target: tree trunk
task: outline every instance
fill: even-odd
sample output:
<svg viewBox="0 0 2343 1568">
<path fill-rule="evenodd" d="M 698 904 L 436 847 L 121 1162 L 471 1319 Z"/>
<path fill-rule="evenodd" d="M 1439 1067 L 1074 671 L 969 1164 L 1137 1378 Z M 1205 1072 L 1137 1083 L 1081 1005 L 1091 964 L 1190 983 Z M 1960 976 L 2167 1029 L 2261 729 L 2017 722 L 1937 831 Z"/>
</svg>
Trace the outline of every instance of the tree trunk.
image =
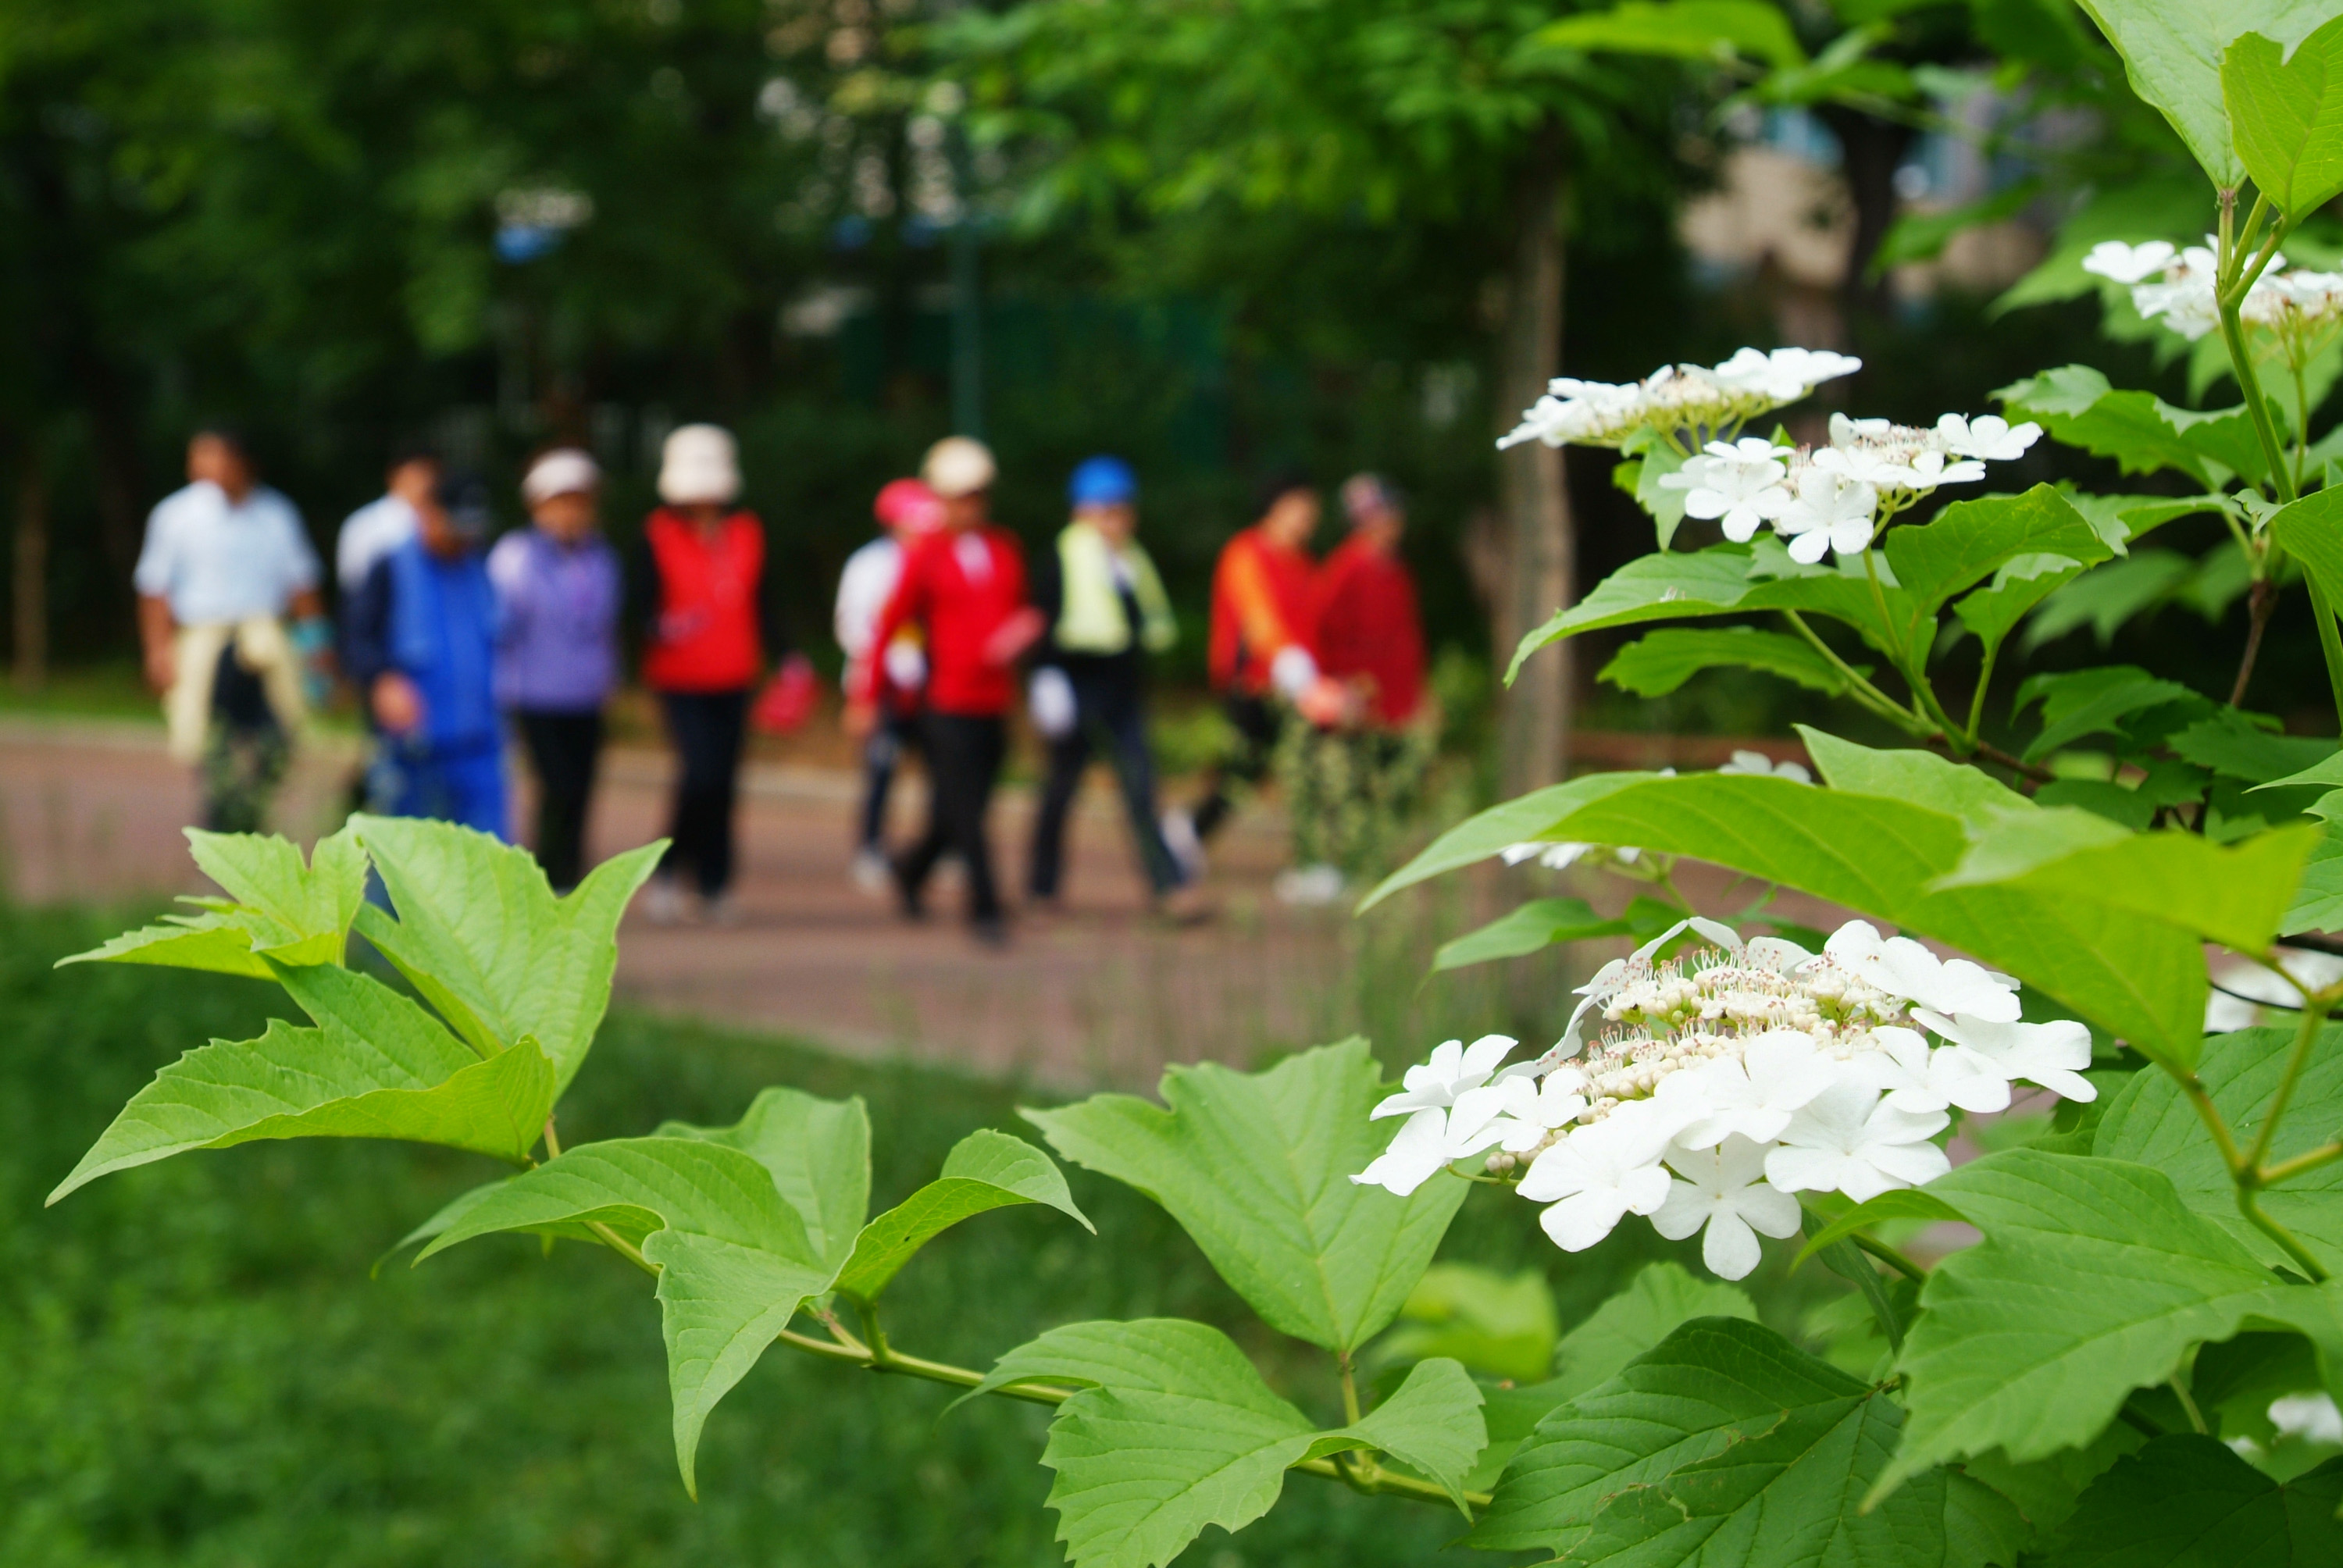
<svg viewBox="0 0 2343 1568">
<path fill-rule="evenodd" d="M 18 689 L 38 690 L 45 682 L 48 634 L 46 583 L 49 546 L 49 516 L 44 478 L 36 449 L 28 442 L 24 449 L 19 481 L 12 565 L 13 679 Z"/>
<path fill-rule="evenodd" d="M 1564 252 L 1562 215 L 1566 182 L 1561 129 L 1550 124 L 1541 135 L 1518 186 L 1515 228 L 1496 379 L 1496 407 L 1505 428 L 1543 393 L 1560 368 Z M 1498 618 L 1520 631 L 1532 630 L 1572 601 L 1574 547 L 1562 451 L 1534 442 L 1512 448 L 1499 457 L 1507 569 Z M 1503 701 L 1500 779 L 1507 794 L 1520 793 L 1564 778 L 1574 686 L 1570 644 L 1544 648 L 1528 661 Z"/>
<path fill-rule="evenodd" d="M 1899 204 L 1894 178 L 1917 133 L 1911 127 L 1835 105 L 1822 105 L 1815 112 L 1838 141 L 1842 154 L 1842 169 L 1853 211 L 1846 271 L 1841 286 L 1852 305 L 1873 314 L 1883 313 L 1891 301 L 1887 276 L 1866 276 L 1896 217 Z"/>
</svg>

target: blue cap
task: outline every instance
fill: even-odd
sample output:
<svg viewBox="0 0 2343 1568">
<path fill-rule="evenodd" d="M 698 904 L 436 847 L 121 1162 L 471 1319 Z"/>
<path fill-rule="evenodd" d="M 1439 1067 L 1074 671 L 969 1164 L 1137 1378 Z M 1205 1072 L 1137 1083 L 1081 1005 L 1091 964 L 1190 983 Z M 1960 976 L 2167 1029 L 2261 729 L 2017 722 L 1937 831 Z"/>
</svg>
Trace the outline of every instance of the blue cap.
<svg viewBox="0 0 2343 1568">
<path fill-rule="evenodd" d="M 1119 457 L 1102 455 L 1088 458 L 1075 467 L 1069 482 L 1070 503 L 1075 507 L 1123 504 L 1136 501 L 1138 492 L 1137 477 L 1130 466 Z"/>
</svg>

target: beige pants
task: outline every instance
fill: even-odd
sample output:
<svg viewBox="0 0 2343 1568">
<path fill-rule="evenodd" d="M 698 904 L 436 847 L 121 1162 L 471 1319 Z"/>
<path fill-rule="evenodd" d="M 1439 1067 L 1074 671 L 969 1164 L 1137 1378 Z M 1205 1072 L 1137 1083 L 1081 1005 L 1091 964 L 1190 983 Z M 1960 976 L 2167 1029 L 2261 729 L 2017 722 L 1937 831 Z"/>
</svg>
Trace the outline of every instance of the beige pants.
<svg viewBox="0 0 2343 1568">
<path fill-rule="evenodd" d="M 289 736 L 307 719 L 297 655 L 279 619 L 257 615 L 238 622 L 186 626 L 176 631 L 174 646 L 174 682 L 163 699 L 170 754 L 176 759 L 191 765 L 201 759 L 210 722 L 214 684 L 221 654 L 233 644 L 237 663 L 261 680 L 266 701 Z"/>
</svg>

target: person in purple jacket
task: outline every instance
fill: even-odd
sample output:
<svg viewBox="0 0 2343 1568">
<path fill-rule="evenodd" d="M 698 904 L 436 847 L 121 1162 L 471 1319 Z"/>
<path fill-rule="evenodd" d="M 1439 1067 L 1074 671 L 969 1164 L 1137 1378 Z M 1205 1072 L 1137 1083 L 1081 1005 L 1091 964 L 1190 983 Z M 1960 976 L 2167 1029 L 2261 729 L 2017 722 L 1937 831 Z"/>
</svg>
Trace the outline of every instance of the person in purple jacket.
<svg viewBox="0 0 2343 1568">
<path fill-rule="evenodd" d="M 520 487 L 533 522 L 498 539 L 486 565 L 498 601 L 495 681 L 498 703 L 514 715 L 539 786 L 535 854 L 555 890 L 574 888 L 584 871 L 584 835 L 603 730 L 602 709 L 618 678 L 617 627 L 622 598 L 621 571 L 616 553 L 596 530 L 599 468 L 585 451 L 565 447 L 548 451 L 532 462 Z"/>
</svg>

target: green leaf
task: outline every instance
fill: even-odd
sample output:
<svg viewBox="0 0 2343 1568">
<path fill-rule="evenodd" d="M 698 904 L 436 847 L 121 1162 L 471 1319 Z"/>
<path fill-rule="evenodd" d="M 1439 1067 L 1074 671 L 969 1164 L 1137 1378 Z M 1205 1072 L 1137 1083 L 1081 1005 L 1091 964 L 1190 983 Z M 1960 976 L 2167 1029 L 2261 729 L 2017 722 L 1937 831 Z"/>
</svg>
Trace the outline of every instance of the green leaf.
<svg viewBox="0 0 2343 1568">
<path fill-rule="evenodd" d="M 2335 1517 L 2343 1495 L 2343 1460 L 2333 1460 L 2282 1486 L 2247 1463 L 2219 1441 L 2192 1433 L 2157 1438 L 2119 1461 L 2085 1492 L 2044 1568 L 2187 1568 L 2198 1563 L 2232 1568 L 2322 1568 L 2343 1560 L 2343 1524 Z"/>
<path fill-rule="evenodd" d="M 1535 1383 L 1550 1375 L 1559 1331 L 1553 1295 L 1542 1271 L 1532 1268 L 1509 1277 L 1473 1264 L 1440 1263 L 1428 1268 L 1402 1309 L 1401 1321 L 1375 1347 L 1374 1362 L 1384 1365 L 1448 1358 L 1479 1373 L 1523 1383 Z"/>
<path fill-rule="evenodd" d="M 2255 785 L 2255 790 L 2319 787 L 2331 790 L 2343 788 L 2343 749 L 2329 749 L 2326 756 L 2297 771 Z"/>
<path fill-rule="evenodd" d="M 1361 914 L 1397 891 L 1441 873 L 1491 859 L 1513 844 L 1550 839 L 1545 829 L 1582 803 L 1656 775 L 1644 773 L 1621 772 L 1590 775 L 1529 792 L 1485 810 L 1442 834 L 1403 868 L 1387 878 L 1357 908 Z"/>
<path fill-rule="evenodd" d="M 2038 485 L 2021 495 L 1990 497 L 1948 504 L 1930 523 L 1890 528 L 1883 548 L 1898 583 L 1910 597 L 1918 618 L 1930 618 L 1952 596 L 1992 576 L 2003 566 L 2025 554 L 2051 554 L 2089 566 L 2114 554 L 2109 546 L 2064 496 L 2048 485 Z"/>
<path fill-rule="evenodd" d="M 552 1064 L 528 1040 L 484 1060 L 416 1004 L 367 976 L 321 965 L 282 971 L 285 986 L 318 1024 L 306 1029 L 274 1020 L 261 1038 L 243 1042 L 214 1041 L 166 1068 L 131 1101 L 46 1201 L 52 1203 L 96 1177 L 196 1149 L 223 1149 L 255 1141 L 304 1137 L 378 1138 L 438 1143 L 520 1162 L 540 1135 L 552 1099 Z"/>
<path fill-rule="evenodd" d="M 1168 1109 L 1129 1095 L 1101 1095 L 1059 1110 L 1023 1111 L 1061 1157 L 1140 1189 L 1171 1212 L 1223 1277 L 1273 1328 L 1334 1351 L 1354 1350 L 1388 1323 L 1416 1283 L 1469 1187 L 1462 1181 L 1434 1180 L 1406 1199 L 1350 1181 L 1379 1153 L 1387 1135 L 1368 1116 L 1380 1093 L 1380 1072 L 1364 1040 L 1355 1040 L 1303 1052 L 1262 1073 L 1245 1074 L 1214 1063 L 1167 1069 L 1160 1091 Z"/>
<path fill-rule="evenodd" d="M 1567 17 L 1539 29 L 1526 42 L 1539 48 L 1590 52 L 1609 51 L 1727 64 L 1741 54 L 1782 69 L 1805 65 L 1806 57 L 1784 14 L 1776 7 L 1753 0 L 1674 0 L 1668 4 L 1628 0 L 1609 11 Z"/>
<path fill-rule="evenodd" d="M 703 1128 L 669 1121 L 655 1130 L 659 1137 L 698 1139 L 739 1150 L 765 1167 L 780 1196 L 799 1217 L 809 1246 L 836 1270 L 853 1252 L 868 1210 L 870 1177 L 870 1128 L 866 1108 L 859 1096 L 830 1101 L 786 1086 L 760 1091 L 739 1122 L 726 1128 Z"/>
<path fill-rule="evenodd" d="M 2318 768 L 2338 755 L 2333 739 L 2273 734 L 2262 729 L 2234 709 L 2223 709 L 2169 736 L 2164 743 L 2175 755 L 2215 772 L 2252 781 L 2260 788 Z"/>
<path fill-rule="evenodd" d="M 2113 389 L 2103 374 L 2087 366 L 2068 365 L 2004 387 L 1995 395 L 2006 403 L 2010 417 L 2037 420 L 2056 440 L 2115 460 L 2125 475 L 2175 468 L 2205 490 L 2217 489 L 2232 473 L 2258 483 L 2267 468 L 2246 407 L 2204 412 L 2177 407 L 2147 392 Z"/>
<path fill-rule="evenodd" d="M 2290 219 L 2300 221 L 2343 190 L 2343 16 L 2320 26 L 2290 50 L 2256 33 L 2241 36 L 2229 45 L 2220 65 L 2223 98 L 2232 126 L 2235 153 L 2251 176 L 2257 189 Z"/>
<path fill-rule="evenodd" d="M 2184 1204 L 2223 1228 L 2266 1263 L 2288 1264 L 2283 1250 L 2239 1215 L 2229 1174 L 2201 1119 L 2174 1080 L 2163 1072 L 2133 1073 L 2101 1117 L 2091 1148 L 2095 1155 L 2151 1166 L 2167 1176 Z M 2196 1073 L 2240 1143 L 2247 1143 L 2258 1131 L 2293 1039 L 2292 1028 L 2255 1028 L 2210 1036 Z M 2325 1029 L 2298 1084 L 2271 1151 L 2272 1163 L 2304 1153 L 2343 1131 L 2343 1025 Z M 2328 1165 L 2263 1192 L 2259 1201 L 2264 1211 L 2296 1234 L 2332 1269 L 2343 1269 L 2343 1165 Z"/>
<path fill-rule="evenodd" d="M 2299 561 L 2323 596 L 2330 612 L 2343 612 L 2343 487 L 2322 489 L 2279 508 L 2268 523 L 2268 535 L 2281 548 Z"/>
<path fill-rule="evenodd" d="M 2085 568 L 2067 558 L 2046 554 L 2019 555 L 1998 568 L 1990 583 L 1959 599 L 1953 609 L 1962 627 L 1979 637 L 1988 653 L 1997 649 L 2016 626 L 2046 599 L 2077 579 Z"/>
<path fill-rule="evenodd" d="M 990 1130 L 979 1130 L 955 1146 L 946 1159 L 941 1176 L 864 1227 L 835 1283 L 837 1291 L 867 1301 L 875 1299 L 904 1264 L 930 1240 L 963 1220 L 1001 1207 L 1039 1203 L 1059 1210 L 1095 1234 L 1095 1228 L 1074 1203 L 1061 1171 L 1047 1156 L 1022 1141 Z"/>
<path fill-rule="evenodd" d="M 1559 1400 L 1574 1398 L 1617 1375 L 1629 1362 L 1653 1350 L 1681 1325 L 1696 1318 L 1735 1318 L 1755 1322 L 1755 1310 L 1745 1290 L 1725 1282 L 1701 1279 L 1673 1261 L 1660 1261 L 1646 1264 L 1620 1290 L 1561 1340 L 1554 1358 L 1557 1375 L 1548 1386 L 1560 1389 Z"/>
<path fill-rule="evenodd" d="M 2099 567 L 2046 595 L 2023 639 L 2024 649 L 2031 653 L 2087 625 L 2100 648 L 2107 648 L 2118 629 L 2140 615 L 2175 599 L 2199 568 L 2189 558 L 2170 550 L 2151 548 Z"/>
<path fill-rule="evenodd" d="M 1436 952 L 1433 967 L 1438 972 L 1487 961 L 1526 955 L 1560 943 L 1634 934 L 1640 929 L 1623 919 L 1608 919 L 1598 914 L 1581 899 L 1558 897 L 1533 900 L 1487 925 L 1443 944 Z"/>
<path fill-rule="evenodd" d="M 1647 621 L 1728 613 L 1737 608 L 1752 587 L 1747 575 L 1751 556 L 1746 547 L 1725 544 L 1690 553 L 1664 551 L 1636 558 L 1606 578 L 1579 603 L 1564 609 L 1523 638 L 1505 674 L 1509 686 L 1529 655 L 1552 643 L 1583 632 Z"/>
<path fill-rule="evenodd" d="M 1654 698 L 1675 691 L 1700 670 L 1719 667 L 1746 668 L 1775 675 L 1825 694 L 1837 695 L 1847 689 L 1845 677 L 1812 645 L 1795 636 L 1744 627 L 1722 628 L 1672 628 L 1655 631 L 1625 647 L 1599 672 L 1599 678 L 1642 697 Z"/>
<path fill-rule="evenodd" d="M 2204 512 L 2227 510 L 2227 498 L 2217 493 L 2180 498 L 2134 494 L 2101 495 L 2069 493 L 2067 498 L 2118 557 L 2126 553 L 2128 546 L 2166 523 Z"/>
<path fill-rule="evenodd" d="M 2199 944 L 2176 927 L 2101 903 L 2051 899 L 2015 887 L 1936 888 L 1966 852 L 1967 835 L 1961 817 L 1896 798 L 1821 789 L 1776 778 L 1710 774 L 1682 777 L 1593 776 L 1545 797 L 1563 809 L 1542 825 L 1525 812 L 1505 818 L 1513 837 L 1639 846 L 1651 852 L 1686 855 L 1807 893 L 1938 939 L 2019 978 L 2141 1049 L 2183 1058 L 2199 1040 L 2207 984 Z M 1386 882 L 1376 896 L 1421 878 L 1450 847 L 1480 832 L 1478 818 L 1453 829 Z M 1594 789 L 1606 777 L 1626 780 Z"/>
<path fill-rule="evenodd" d="M 2195 691 L 2175 682 L 2151 678 L 2135 671 L 2104 684 L 2065 710 L 2046 705 L 2044 730 L 2026 747 L 2023 759 L 2032 762 L 2091 736 L 2118 729 L 2128 719 L 2175 703 L 2203 702 Z M 2026 693 L 2022 687 L 2017 706 L 2024 707 Z M 2117 668 L 2103 672 L 2113 677 L 2125 673 Z"/>
<path fill-rule="evenodd" d="M 696 1448 L 709 1412 L 750 1368 L 803 1302 L 828 1289 L 838 1270 L 809 1239 L 805 1221 L 777 1189 L 772 1171 L 746 1149 L 706 1136 L 654 1136 L 580 1145 L 494 1188 L 466 1194 L 421 1229 L 434 1233 L 416 1261 L 474 1237 L 510 1230 L 560 1236 L 591 1224 L 639 1247 L 645 1261 L 657 1269 L 679 1471 L 696 1497 Z"/>
<path fill-rule="evenodd" d="M 2132 1389 L 2164 1382 L 2194 1343 L 2228 1338 L 2254 1319 L 2297 1326 L 2329 1348 L 2338 1342 L 2335 1293 L 2327 1288 L 2282 1283 L 2218 1225 L 2189 1211 L 2164 1173 L 2132 1162 L 2022 1149 L 1986 1156 L 1932 1181 L 1928 1190 L 1985 1234 L 1982 1244 L 1943 1260 L 1931 1273 L 1900 1359 L 1909 1417 L 1902 1447 L 1870 1496 L 1875 1499 L 1936 1463 L 1998 1448 L 2020 1463 L 2091 1441 L 2113 1417 Z"/>
<path fill-rule="evenodd" d="M 1492 1550 L 1545 1550 L 1576 1562 L 1624 1561 L 1651 1564 L 1830 1563 L 1884 1567 L 1975 1559 L 1946 1555 L 1947 1492 L 1941 1473 L 1863 1514 L 1849 1503 L 1885 1465 L 1902 1418 L 1893 1401 L 1752 1322 L 1708 1316 L 1684 1323 L 1614 1377 L 1551 1413 L 1516 1452 L 1469 1543 Z"/>
<path fill-rule="evenodd" d="M 1182 1319 L 1069 1324 L 1004 1355 L 975 1393 L 1013 1382 L 1038 1382 L 1078 1388 L 1054 1416 L 1042 1462 L 1057 1474 L 1047 1502 L 1061 1514 L 1059 1536 L 1076 1568 L 1151 1568 L 1169 1563 L 1209 1524 L 1234 1532 L 1267 1512 L 1282 1493 L 1284 1470 L 1308 1458 L 1349 1449 L 1381 1448 L 1453 1488 L 1482 1444 L 1479 1392 L 1453 1361 L 1419 1365 L 1393 1398 L 1353 1427 L 1317 1433 L 1301 1412 L 1272 1392 L 1237 1346 L 1215 1328 Z"/>
<path fill-rule="evenodd" d="M 2008 814 L 2028 810 L 2028 799 L 1976 768 L 1960 764 L 1934 752 L 1913 749 L 1882 749 L 1865 747 L 1807 726 L 1795 727 L 1825 781 L 1833 789 L 1856 794 L 1892 798 L 1958 818 L 1971 831 L 1991 824 Z"/>
<path fill-rule="evenodd" d="M 2322 819 L 2323 831 L 2303 868 L 2302 877 L 2280 926 L 2282 934 L 2343 930 L 2343 790 L 2326 795 L 2310 809 L 2311 814 Z"/>
<path fill-rule="evenodd" d="M 1962 1221 L 1962 1213 L 1925 1188 L 1893 1190 L 1855 1206 L 1810 1236 L 1794 1261 L 1799 1265 L 1836 1243 L 1885 1221 L 1909 1220 Z"/>
<path fill-rule="evenodd" d="M 525 1035 L 534 1037 L 555 1063 L 557 1099 L 585 1059 L 607 1006 L 616 960 L 615 931 L 623 909 L 665 850 L 663 840 L 614 858 L 596 868 L 569 896 L 557 900 L 529 851 L 471 830 L 431 820 L 358 816 L 351 819 L 398 913 L 395 920 L 371 903 L 361 907 L 357 928 L 459 1033 L 485 1050 L 499 1050 Z"/>
<path fill-rule="evenodd" d="M 2166 116 L 2217 186 L 2235 189 L 2245 180 L 2248 167 L 2236 150 L 2221 77 L 2221 58 L 2229 42 L 2248 32 L 2260 33 L 2291 47 L 2330 15 L 2325 0 L 2222 0 L 2219 5 L 2194 5 L 2177 0 L 2078 0 L 2125 60 L 2130 82 L 2137 94 Z"/>
<path fill-rule="evenodd" d="M 59 960 L 59 965 L 83 961 L 125 961 L 270 978 L 273 972 L 259 955 L 293 966 L 341 963 L 348 929 L 363 899 L 367 860 L 348 829 L 319 840 L 307 866 L 298 847 L 282 837 L 214 833 L 192 828 L 184 829 L 197 866 L 229 895 L 229 903 L 212 901 L 202 915 L 169 917 L 166 922 L 117 937 L 96 950 Z"/>
<path fill-rule="evenodd" d="M 2174 829 L 2130 834 L 2103 818 L 2069 808 L 2016 814 L 1977 836 L 1956 871 L 1933 885 L 1941 890 L 2008 885 L 2051 900 L 2087 902 L 2170 925 L 2246 952 L 2262 952 L 2278 934 L 2306 859 L 2322 835 L 2314 825 L 2301 824 L 2259 834 L 2234 846 L 2217 845 L 2194 833 Z"/>
<path fill-rule="evenodd" d="M 1445 1490 L 1469 1523 L 1473 1513 L 1463 1494 L 1465 1483 L 1489 1438 L 1483 1414 L 1483 1393 L 1456 1360 L 1436 1357 L 1415 1364 L 1395 1392 L 1357 1423 L 1313 1441 L 1306 1457 L 1324 1457 L 1338 1452 L 1369 1449 L 1384 1452 L 1433 1480 Z"/>
</svg>

